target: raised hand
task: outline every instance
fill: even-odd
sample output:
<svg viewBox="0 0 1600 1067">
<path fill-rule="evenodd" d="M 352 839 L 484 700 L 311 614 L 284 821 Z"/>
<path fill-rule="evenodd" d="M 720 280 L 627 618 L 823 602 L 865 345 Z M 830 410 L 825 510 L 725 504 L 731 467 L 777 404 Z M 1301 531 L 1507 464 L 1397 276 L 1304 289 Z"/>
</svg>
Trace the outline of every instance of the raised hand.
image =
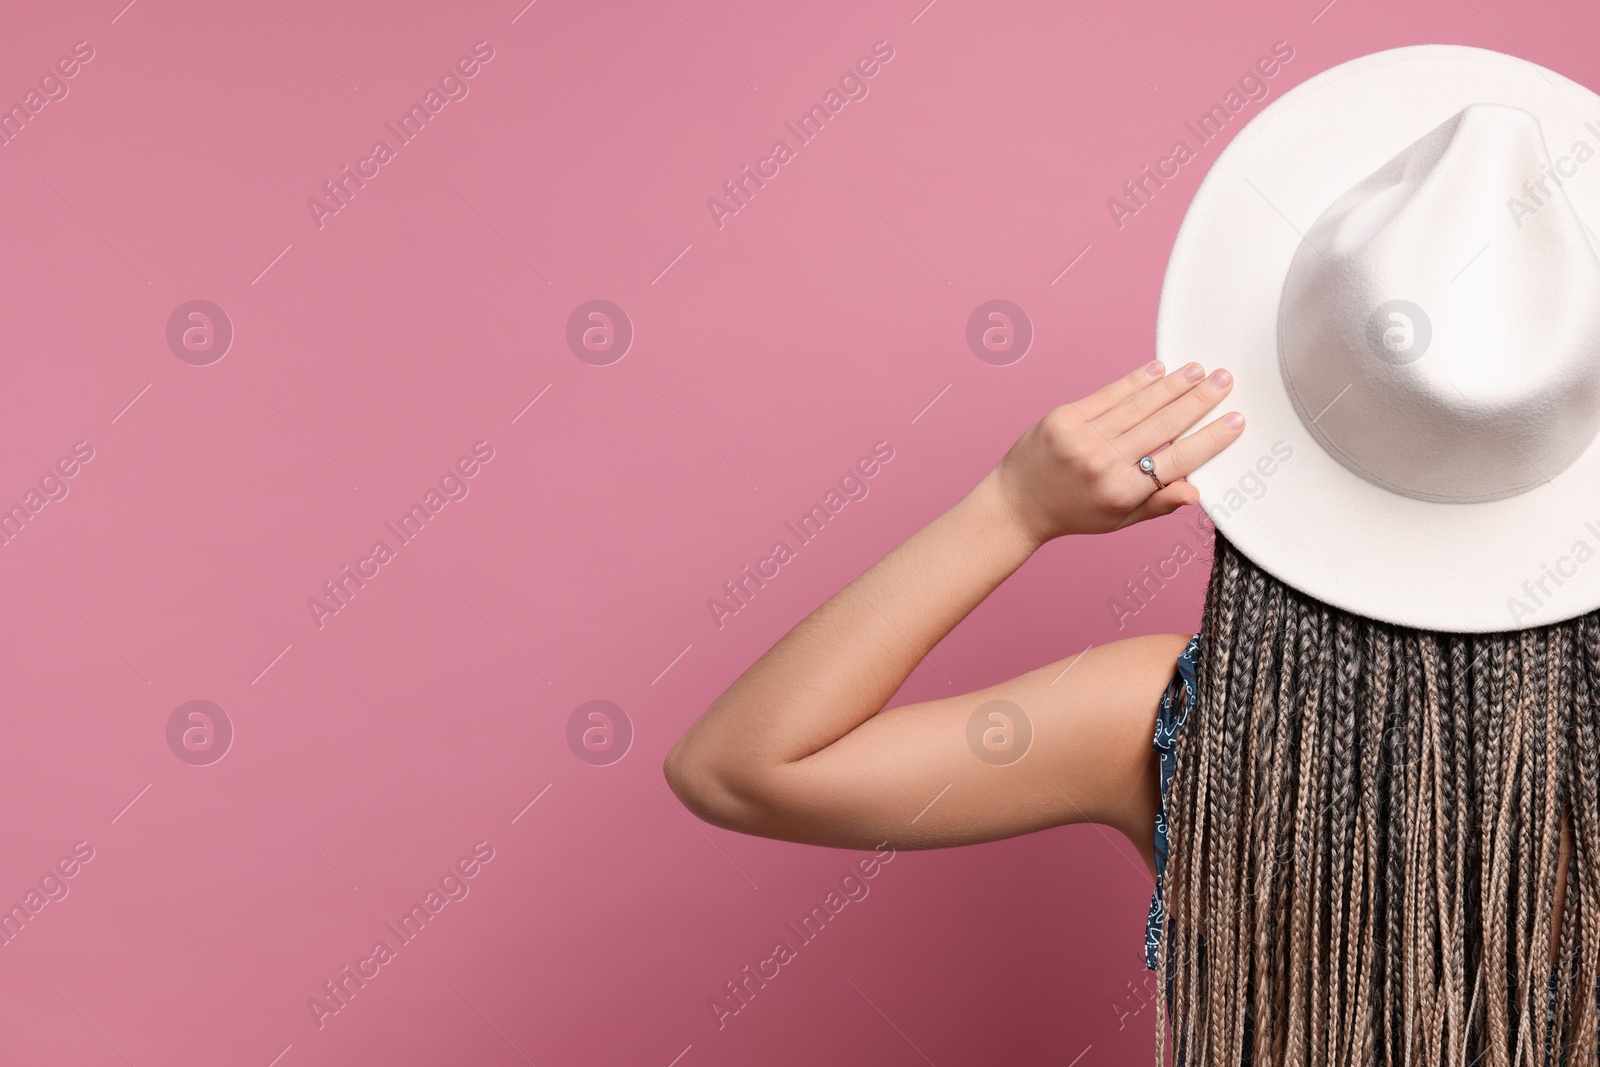
<svg viewBox="0 0 1600 1067">
<path fill-rule="evenodd" d="M 1167 375 L 1157 360 L 1077 401 L 1059 406 L 1023 434 L 997 465 L 993 474 L 1021 530 L 1039 544 L 1064 534 L 1110 532 L 1199 501 L 1199 491 L 1182 479 L 1234 441 L 1243 429 L 1243 417 L 1237 411 L 1213 420 L 1195 434 L 1172 443 L 1209 412 L 1231 391 L 1232 376 L 1222 368 L 1209 375 L 1195 362 Z M 1158 490 L 1152 478 L 1138 467 L 1139 459 L 1153 453 L 1155 475 L 1167 486 Z"/>
</svg>

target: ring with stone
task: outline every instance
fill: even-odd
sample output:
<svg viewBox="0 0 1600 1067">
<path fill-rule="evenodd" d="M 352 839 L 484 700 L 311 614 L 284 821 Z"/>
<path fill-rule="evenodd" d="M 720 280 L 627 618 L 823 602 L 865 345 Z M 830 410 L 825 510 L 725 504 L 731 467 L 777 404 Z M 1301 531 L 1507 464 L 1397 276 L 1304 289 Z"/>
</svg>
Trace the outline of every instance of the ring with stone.
<svg viewBox="0 0 1600 1067">
<path fill-rule="evenodd" d="M 1158 490 L 1166 488 L 1166 485 L 1155 472 L 1155 462 L 1152 456 L 1146 455 L 1139 460 L 1137 464 L 1140 470 L 1147 474 L 1154 482 Z"/>
</svg>

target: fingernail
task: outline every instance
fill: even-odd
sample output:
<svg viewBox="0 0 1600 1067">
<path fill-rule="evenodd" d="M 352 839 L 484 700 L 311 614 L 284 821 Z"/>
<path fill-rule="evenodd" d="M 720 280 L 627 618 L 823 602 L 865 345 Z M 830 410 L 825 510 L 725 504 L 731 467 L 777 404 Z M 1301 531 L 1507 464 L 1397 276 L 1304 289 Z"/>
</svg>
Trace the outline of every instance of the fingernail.
<svg viewBox="0 0 1600 1067">
<path fill-rule="evenodd" d="M 1186 379 L 1192 382 L 1197 382 L 1205 376 L 1205 372 L 1202 366 L 1196 363 L 1191 363 L 1185 367 L 1183 372 Z"/>
<path fill-rule="evenodd" d="M 1244 423 L 1244 418 L 1242 414 L 1238 412 L 1233 412 L 1224 417 L 1223 423 L 1229 429 L 1236 430 L 1242 427 Z"/>
<path fill-rule="evenodd" d="M 1232 380 L 1231 374 L 1225 369 L 1219 369 L 1211 375 L 1211 382 L 1218 386 L 1227 386 Z"/>
<path fill-rule="evenodd" d="M 1145 368 L 1146 373 L 1152 377 L 1160 376 L 1163 372 L 1163 365 L 1158 359 L 1149 363 Z"/>
</svg>

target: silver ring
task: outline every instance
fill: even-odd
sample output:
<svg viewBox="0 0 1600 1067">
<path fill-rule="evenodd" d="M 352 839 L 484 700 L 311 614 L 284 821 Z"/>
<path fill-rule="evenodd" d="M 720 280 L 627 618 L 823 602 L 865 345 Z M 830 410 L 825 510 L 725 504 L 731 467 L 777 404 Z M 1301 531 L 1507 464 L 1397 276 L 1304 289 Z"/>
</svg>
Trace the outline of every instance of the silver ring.
<svg viewBox="0 0 1600 1067">
<path fill-rule="evenodd" d="M 1155 472 L 1154 467 L 1154 461 L 1153 457 L 1146 455 L 1139 460 L 1137 465 L 1139 469 L 1148 475 L 1154 482 L 1158 490 L 1166 489 L 1166 483 L 1163 482 Z"/>
</svg>

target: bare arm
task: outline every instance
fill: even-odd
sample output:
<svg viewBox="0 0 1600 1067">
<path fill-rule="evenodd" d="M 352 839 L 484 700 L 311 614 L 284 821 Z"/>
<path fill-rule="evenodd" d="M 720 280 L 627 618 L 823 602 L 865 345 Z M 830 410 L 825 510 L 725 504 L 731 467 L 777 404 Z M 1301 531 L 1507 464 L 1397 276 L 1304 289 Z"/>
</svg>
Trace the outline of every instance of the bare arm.
<svg viewBox="0 0 1600 1067">
<path fill-rule="evenodd" d="M 1157 472 L 1169 486 L 1158 492 L 1132 462 L 1187 430 L 1226 395 L 1231 383 L 1194 383 L 1181 372 L 1163 376 L 1138 370 L 1075 404 L 1058 407 L 1020 438 L 999 465 L 953 506 L 898 546 L 787 633 L 719 697 L 668 753 L 664 769 L 669 784 L 692 811 L 717 825 L 769 837 L 842 847 L 937 847 L 1006 837 L 1067 822 L 1096 821 L 1127 829 L 1153 817 L 1155 799 L 1150 740 L 1155 704 L 1184 638 L 1167 634 L 1112 643 L 973 693 L 881 710 L 926 653 L 1046 541 L 1067 534 L 1108 532 L 1196 501 L 1196 490 L 1180 479 L 1238 436 L 1221 419 L 1159 454 Z"/>
</svg>

